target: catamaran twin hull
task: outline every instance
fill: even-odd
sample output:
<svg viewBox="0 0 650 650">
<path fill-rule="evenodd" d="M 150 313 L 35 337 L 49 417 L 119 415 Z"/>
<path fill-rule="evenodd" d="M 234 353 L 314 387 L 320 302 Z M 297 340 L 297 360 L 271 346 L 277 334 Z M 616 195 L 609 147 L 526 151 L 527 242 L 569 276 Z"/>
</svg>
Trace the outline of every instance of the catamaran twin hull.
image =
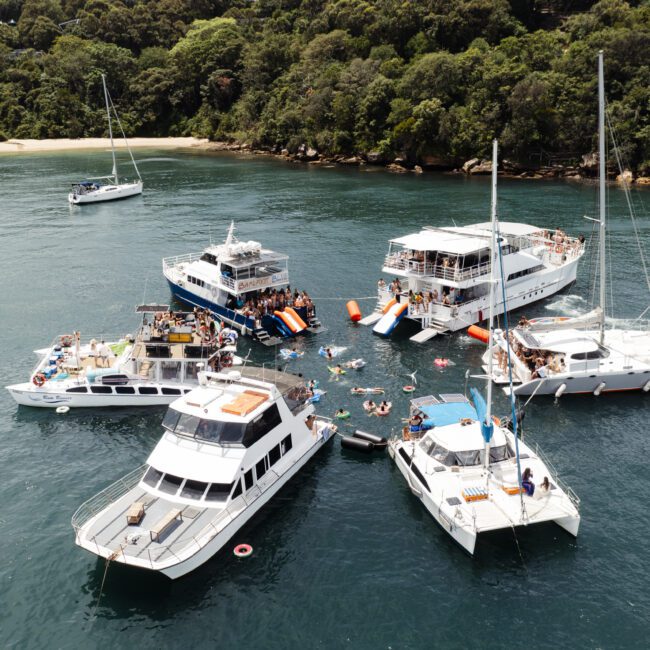
<svg viewBox="0 0 650 650">
<path fill-rule="evenodd" d="M 81 204 L 101 202 L 123 199 L 142 194 L 143 190 L 143 182 L 136 182 L 136 183 L 100 186 L 98 189 L 82 193 L 71 192 L 68 198 L 70 203 L 75 204 Z"/>
</svg>

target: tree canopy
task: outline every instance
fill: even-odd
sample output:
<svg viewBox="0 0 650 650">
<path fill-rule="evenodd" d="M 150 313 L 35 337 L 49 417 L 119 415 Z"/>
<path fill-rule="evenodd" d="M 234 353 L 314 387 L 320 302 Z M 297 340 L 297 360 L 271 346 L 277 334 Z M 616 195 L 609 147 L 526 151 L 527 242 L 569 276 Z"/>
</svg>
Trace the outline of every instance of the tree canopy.
<svg viewBox="0 0 650 650">
<path fill-rule="evenodd" d="M 416 163 L 434 158 L 456 164 L 470 157 L 488 155 L 491 140 L 498 136 L 504 156 L 526 164 L 533 157 L 577 157 L 594 150 L 596 125 L 596 54 L 604 49 L 609 116 L 631 167 L 650 173 L 650 3 L 613 0 L 277 0 L 0 0 L 0 137 L 93 137 L 105 132 L 100 74 L 106 73 L 111 94 L 130 135 L 194 135 L 217 139 L 240 139 L 260 147 L 298 149 L 304 144 L 327 154 L 375 153 L 385 159 L 398 156 Z"/>
</svg>

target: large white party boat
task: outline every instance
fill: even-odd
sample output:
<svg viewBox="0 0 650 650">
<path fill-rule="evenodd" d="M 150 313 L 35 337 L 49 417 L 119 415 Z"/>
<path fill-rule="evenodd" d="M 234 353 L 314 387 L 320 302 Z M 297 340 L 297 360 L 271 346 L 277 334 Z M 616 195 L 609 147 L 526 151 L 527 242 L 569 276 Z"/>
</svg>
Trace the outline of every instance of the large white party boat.
<svg viewBox="0 0 650 650">
<path fill-rule="evenodd" d="M 57 408 L 63 407 L 152 406 L 168 404 L 197 385 L 199 371 L 210 368 L 219 369 L 241 364 L 242 360 L 235 355 L 237 335 L 233 330 L 224 330 L 212 325 L 212 332 L 206 320 L 200 321 L 195 313 L 170 312 L 168 305 L 141 305 L 135 310 L 142 315 L 142 322 L 137 334 L 106 342 L 81 336 L 78 332 L 58 336 L 49 347 L 36 351 L 38 361 L 27 382 L 8 386 L 8 390 L 17 403 L 26 406 Z"/>
<path fill-rule="evenodd" d="M 419 232 L 391 240 L 388 254 L 384 260 L 383 273 L 390 277 L 402 278 L 397 291 L 394 282 L 380 289 L 377 310 L 360 322 L 374 325 L 373 331 L 387 337 L 403 319 L 415 320 L 423 329 L 410 338 L 416 342 L 423 342 L 440 333 L 463 329 L 486 318 L 489 298 L 490 256 L 490 223 L 479 223 L 461 227 L 426 227 Z M 529 224 L 501 222 L 500 228 L 505 284 L 505 296 L 509 309 L 517 309 L 553 295 L 575 281 L 578 263 L 584 252 L 583 239 L 573 238 L 560 231 L 550 231 Z M 497 290 L 496 314 L 504 313 L 501 286 Z"/>
<path fill-rule="evenodd" d="M 163 422 L 165 432 L 144 465 L 101 492 L 81 506 L 72 518 L 76 544 L 97 555 L 126 565 L 160 572 L 171 578 L 183 576 L 211 558 L 286 484 L 333 435 L 336 429 L 329 419 L 315 416 L 310 394 L 299 377 L 283 372 L 244 366 L 240 372 L 200 373 L 200 386 L 172 403 Z"/>
<path fill-rule="evenodd" d="M 491 345 L 483 357 L 485 371 L 491 359 L 495 360 L 490 375 L 495 383 L 504 385 L 505 392 L 513 391 L 517 395 L 540 395 L 589 394 L 599 395 L 613 392 L 639 390 L 650 392 L 650 333 L 647 328 L 635 329 L 606 328 L 606 294 L 608 276 L 606 262 L 606 219 L 607 215 L 606 178 L 605 106 L 603 56 L 601 51 L 599 57 L 599 257 L 599 307 L 589 313 L 573 318 L 563 316 L 532 319 L 523 323 L 508 334 L 500 329 L 496 331 Z M 645 285 L 650 289 L 650 281 L 644 263 Z M 508 367 L 509 358 L 514 386 L 510 386 Z M 642 246 L 638 251 L 643 255 Z"/>
<path fill-rule="evenodd" d="M 261 247 L 261 243 L 253 241 L 241 242 L 236 239 L 234 233 L 234 223 L 231 223 L 225 242 L 219 245 L 210 245 L 203 252 L 187 254 L 163 259 L 163 273 L 175 298 L 187 304 L 209 309 L 221 319 L 244 334 L 251 335 L 266 344 L 277 344 L 283 338 L 306 332 L 316 333 L 323 330 L 315 315 L 315 309 L 311 300 L 299 294 L 296 302 L 288 290 L 289 285 L 288 256 Z"/>
<path fill-rule="evenodd" d="M 411 400 L 410 420 L 400 436 L 389 441 L 389 452 L 413 493 L 419 498 L 433 517 L 468 553 L 473 555 L 478 535 L 491 531 L 504 530 L 552 521 L 577 537 L 580 520 L 577 496 L 568 488 L 563 487 L 549 463 L 543 459 L 540 451 L 525 444 L 518 434 L 518 423 L 512 396 L 511 430 L 492 415 L 492 381 L 487 381 L 487 403 L 476 389 L 471 389 L 473 404 L 463 394 L 431 395 Z M 498 245 L 496 209 L 497 144 L 495 140 L 493 148 L 491 237 L 488 244 L 491 263 L 488 320 L 491 333 L 495 313 L 496 271 L 503 253 L 502 247 Z"/>
</svg>

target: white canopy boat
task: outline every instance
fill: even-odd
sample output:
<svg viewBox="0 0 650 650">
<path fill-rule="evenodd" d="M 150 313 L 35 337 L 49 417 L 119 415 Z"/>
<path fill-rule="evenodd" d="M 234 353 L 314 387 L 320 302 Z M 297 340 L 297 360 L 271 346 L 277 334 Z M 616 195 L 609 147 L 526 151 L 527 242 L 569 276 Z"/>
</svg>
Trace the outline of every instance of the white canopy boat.
<svg viewBox="0 0 650 650">
<path fill-rule="evenodd" d="M 487 404 L 476 390 L 472 389 L 473 404 L 462 394 L 442 395 L 438 398 L 429 396 L 412 400 L 409 423 L 399 438 L 393 438 L 389 443 L 389 453 L 414 494 L 419 498 L 436 521 L 469 553 L 474 555 L 478 534 L 553 521 L 576 537 L 580 521 L 578 497 L 568 488 L 562 486 L 553 469 L 538 449 L 524 444 L 517 434 L 517 422 L 514 416 L 511 431 L 492 416 L 492 383 L 488 381 Z M 499 264 L 496 229 L 496 178 L 497 146 L 495 141 L 493 151 L 492 228 L 489 323 L 491 330 L 494 314 L 496 276 L 495 267 Z M 539 482 L 536 487 L 532 480 L 533 476 Z"/>
<path fill-rule="evenodd" d="M 107 89 L 105 75 L 102 74 L 102 79 L 108 122 L 109 136 L 112 154 L 113 166 L 111 176 L 90 178 L 73 184 L 72 189 L 68 196 L 69 202 L 73 204 L 81 204 L 101 202 L 112 200 L 122 199 L 141 194 L 143 190 L 143 183 L 120 121 Z M 118 175 L 116 154 L 113 136 L 111 110 L 114 114 L 131 159 L 135 171 L 137 175 L 137 180 L 120 182 Z"/>
<path fill-rule="evenodd" d="M 142 323 L 135 337 L 128 336 L 98 343 L 97 339 L 83 338 L 77 333 L 58 336 L 49 347 L 36 351 L 39 359 L 27 382 L 6 387 L 19 405 L 52 408 L 60 407 L 155 406 L 168 404 L 197 385 L 199 372 L 210 368 L 219 369 L 242 364 L 242 360 L 236 354 L 237 333 L 232 330 L 214 328 L 214 335 L 207 326 L 197 322 L 193 313 L 177 312 L 170 314 L 168 305 L 141 305 L 135 310 L 142 315 Z"/>
<path fill-rule="evenodd" d="M 234 235 L 235 225 L 231 222 L 226 239 L 223 244 L 208 246 L 203 252 L 164 258 L 162 262 L 163 273 L 175 298 L 187 304 L 209 309 L 221 319 L 245 335 L 251 335 L 268 346 L 280 343 L 283 339 L 307 332 L 316 333 L 324 330 L 315 313 L 315 307 L 310 299 L 304 299 L 300 293 L 295 301 L 293 294 L 289 301 L 285 300 L 289 285 L 288 256 L 262 247 L 257 241 L 238 241 Z M 282 300 L 272 307 L 272 301 L 281 296 Z"/>
<path fill-rule="evenodd" d="M 527 395 L 600 394 L 612 392 L 637 390 L 650 391 L 650 333 L 647 329 L 606 329 L 606 301 L 607 281 L 606 258 L 606 215 L 605 107 L 603 59 L 601 51 L 599 55 L 599 222 L 600 239 L 599 256 L 600 268 L 599 307 L 584 315 L 573 318 L 559 316 L 528 320 L 510 332 L 510 360 L 514 385 L 512 389 L 516 395 Z M 503 389 L 507 392 L 511 390 L 506 370 L 508 359 L 508 342 L 504 331 L 496 330 L 493 342 L 484 355 L 483 359 L 486 372 L 488 363 L 493 359 L 491 378 L 496 384 L 509 384 Z M 650 288 L 646 271 L 646 286 Z"/>
<path fill-rule="evenodd" d="M 76 543 L 90 552 L 118 563 L 159 572 L 171 578 L 181 577 L 210 559 L 332 438 L 336 428 L 329 419 L 315 416 L 308 392 L 299 377 L 278 371 L 244 367 L 241 372 L 201 373 L 200 386 L 172 403 L 163 421 L 164 433 L 146 463 L 83 504 L 72 517 Z"/>
</svg>

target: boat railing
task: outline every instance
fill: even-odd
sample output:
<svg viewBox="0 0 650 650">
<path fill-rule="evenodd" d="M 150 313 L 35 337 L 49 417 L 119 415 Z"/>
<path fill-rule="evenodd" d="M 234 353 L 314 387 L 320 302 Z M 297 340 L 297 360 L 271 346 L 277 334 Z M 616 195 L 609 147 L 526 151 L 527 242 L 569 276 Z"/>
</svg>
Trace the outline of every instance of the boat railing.
<svg viewBox="0 0 650 650">
<path fill-rule="evenodd" d="M 137 485 L 143 476 L 148 465 L 144 464 L 139 467 L 106 488 L 82 504 L 73 515 L 71 520 L 72 526 L 76 533 L 91 519 L 97 514 L 126 494 Z"/>
<path fill-rule="evenodd" d="M 384 267 L 400 270 L 415 275 L 426 277 L 433 277 L 444 280 L 458 282 L 489 274 L 490 270 L 490 262 L 484 262 L 470 267 L 462 268 L 450 267 L 443 264 L 433 264 L 409 259 L 403 257 L 399 254 L 390 254 L 385 258 Z"/>
<path fill-rule="evenodd" d="M 162 262 L 164 270 L 178 266 L 179 264 L 188 263 L 199 261 L 204 253 L 202 251 L 197 253 L 192 253 L 181 255 L 174 256 L 163 258 Z"/>
<path fill-rule="evenodd" d="M 470 310 L 473 304 L 482 300 L 485 296 L 478 297 L 448 305 L 440 302 L 429 302 L 426 306 L 424 302 L 418 303 L 410 303 L 408 313 L 409 317 L 433 317 L 454 318 L 458 316 L 460 309 L 465 310 L 466 307 L 470 306 Z"/>
<path fill-rule="evenodd" d="M 553 477 L 553 479 L 567 495 L 574 505 L 578 508 L 580 504 L 580 499 L 570 486 L 560 478 L 553 464 L 536 442 L 534 448 L 535 453 L 542 461 L 546 466 Z"/>
</svg>

